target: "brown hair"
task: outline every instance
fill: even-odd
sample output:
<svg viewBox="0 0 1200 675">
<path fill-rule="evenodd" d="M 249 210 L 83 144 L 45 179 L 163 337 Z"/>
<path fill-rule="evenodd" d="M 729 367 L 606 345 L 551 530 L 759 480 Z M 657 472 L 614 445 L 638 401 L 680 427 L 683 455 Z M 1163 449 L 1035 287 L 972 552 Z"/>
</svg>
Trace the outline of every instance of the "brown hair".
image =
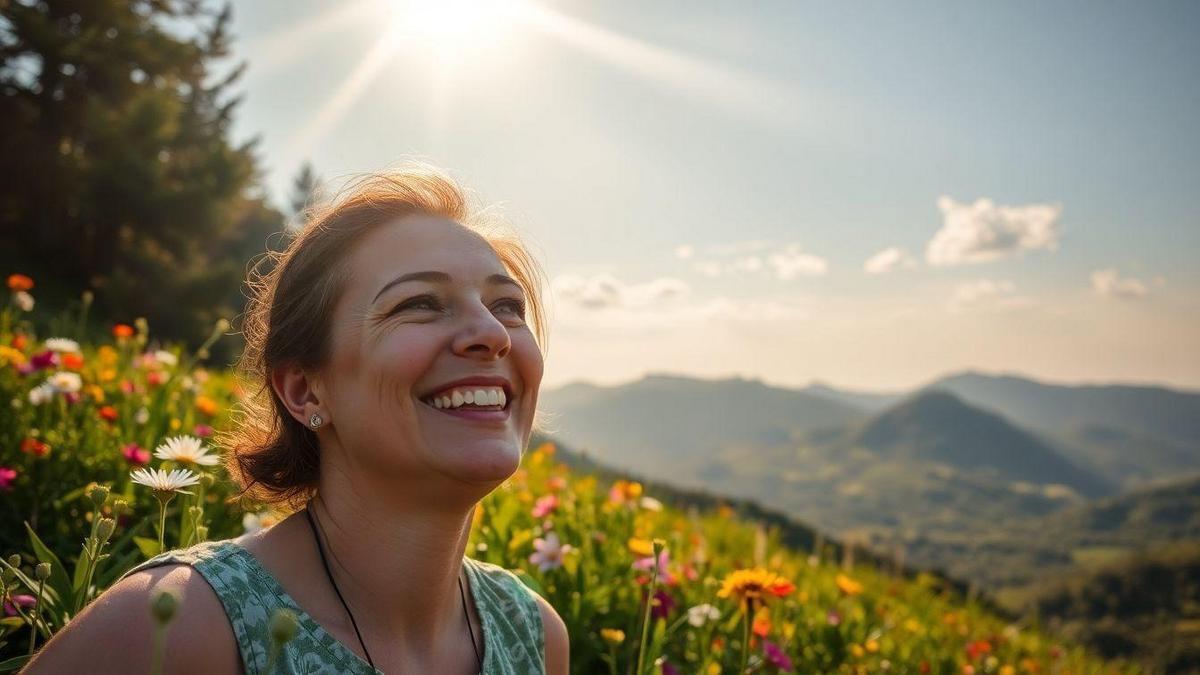
<svg viewBox="0 0 1200 675">
<path fill-rule="evenodd" d="M 331 317 L 349 274 L 343 258 L 357 240 L 381 224 L 415 212 L 452 219 L 483 237 L 526 294 L 528 320 L 543 354 L 547 339 L 541 288 L 544 273 L 521 241 L 488 210 L 474 207 L 460 184 L 430 165 L 410 162 L 394 170 L 361 176 L 349 183 L 338 198 L 309 208 L 304 228 L 295 233 L 282 251 L 268 251 L 252 266 L 246 282 L 251 290 L 241 331 L 247 345 L 237 365 L 238 373 L 252 383 L 235 412 L 232 429 L 218 435 L 216 441 L 225 449 L 225 468 L 243 491 L 229 501 L 248 500 L 296 510 L 315 493 L 319 475 L 319 447 L 316 433 L 293 417 L 270 385 L 270 372 L 283 364 L 294 364 L 306 370 L 319 370 L 331 356 Z"/>
</svg>

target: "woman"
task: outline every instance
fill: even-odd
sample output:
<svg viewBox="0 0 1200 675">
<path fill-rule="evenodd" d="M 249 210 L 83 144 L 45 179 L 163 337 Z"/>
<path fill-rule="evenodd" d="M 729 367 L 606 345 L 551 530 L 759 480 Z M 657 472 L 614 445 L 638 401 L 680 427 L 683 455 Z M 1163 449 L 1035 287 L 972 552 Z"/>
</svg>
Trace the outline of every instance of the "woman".
<svg viewBox="0 0 1200 675">
<path fill-rule="evenodd" d="M 539 269 L 520 242 L 489 226 L 452 180 L 426 166 L 414 165 L 394 173 L 368 176 L 313 218 L 282 252 L 267 258 L 274 266 L 267 274 L 253 274 L 244 332 L 248 344 L 240 366 L 263 385 L 231 433 L 218 440 L 227 448 L 226 465 L 247 496 L 296 512 L 264 531 L 164 553 L 130 570 L 45 646 L 26 672 L 148 672 L 152 656 L 150 598 L 163 588 L 182 595 L 181 610 L 168 629 L 165 673 L 267 673 L 270 617 L 280 607 L 295 611 L 300 627 L 270 672 L 305 673 L 567 673 L 569 636 L 554 608 L 508 571 L 464 556 L 475 505 L 516 470 L 532 429 L 543 368 L 544 329 Z"/>
</svg>

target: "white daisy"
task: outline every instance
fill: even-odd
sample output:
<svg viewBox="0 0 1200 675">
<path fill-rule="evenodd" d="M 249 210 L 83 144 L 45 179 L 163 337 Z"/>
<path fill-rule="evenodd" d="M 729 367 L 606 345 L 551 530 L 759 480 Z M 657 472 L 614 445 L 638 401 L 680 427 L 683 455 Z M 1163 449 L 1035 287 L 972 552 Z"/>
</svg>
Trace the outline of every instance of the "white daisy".
<svg viewBox="0 0 1200 675">
<path fill-rule="evenodd" d="M 154 353 L 154 358 L 161 364 L 169 366 L 174 366 L 178 364 L 178 359 L 175 354 L 164 350 L 159 350 Z"/>
<path fill-rule="evenodd" d="M 14 296 L 15 301 L 22 311 L 29 312 L 33 309 L 35 302 L 34 298 L 28 293 L 24 291 L 19 291 Z"/>
<path fill-rule="evenodd" d="M 642 508 L 651 511 L 661 511 L 663 508 L 663 504 L 658 500 L 649 496 L 643 496 L 641 499 L 640 504 Z"/>
<path fill-rule="evenodd" d="M 168 493 L 177 492 L 189 495 L 193 494 L 181 488 L 197 484 L 200 478 L 187 469 L 175 469 L 169 472 L 159 469 L 140 468 L 133 471 L 130 475 L 133 482 L 149 487 L 156 493 Z"/>
<path fill-rule="evenodd" d="M 187 435 L 168 438 L 156 448 L 155 456 L 161 459 L 182 463 L 209 466 L 220 464 L 220 457 L 208 454 L 208 448 L 202 445 L 202 440 L 196 437 Z"/>
<path fill-rule="evenodd" d="M 243 526 L 246 533 L 253 533 L 273 526 L 277 521 L 277 517 L 272 513 L 268 511 L 260 513 L 246 513 L 243 517 Z"/>
<path fill-rule="evenodd" d="M 31 389 L 28 396 L 31 404 L 36 406 L 49 401 L 54 397 L 57 391 L 48 381 Z"/>
<path fill-rule="evenodd" d="M 50 338 L 45 341 L 45 348 L 51 350 L 58 352 L 65 352 L 76 353 L 80 352 L 79 344 L 73 340 L 65 338 Z"/>
<path fill-rule="evenodd" d="M 51 376 L 46 383 L 50 385 L 56 390 L 60 392 L 66 393 L 79 392 L 82 383 L 80 374 L 70 372 L 58 372 Z"/>
<path fill-rule="evenodd" d="M 135 414 L 134 419 L 137 424 L 142 425 L 146 424 L 149 420 L 150 414 L 146 407 L 141 407 Z"/>
</svg>

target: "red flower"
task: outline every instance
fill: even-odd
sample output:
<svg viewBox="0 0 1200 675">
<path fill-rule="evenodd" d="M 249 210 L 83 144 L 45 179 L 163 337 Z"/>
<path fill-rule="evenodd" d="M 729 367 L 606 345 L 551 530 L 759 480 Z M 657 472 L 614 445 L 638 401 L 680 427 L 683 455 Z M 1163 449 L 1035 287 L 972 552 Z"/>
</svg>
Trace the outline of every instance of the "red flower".
<svg viewBox="0 0 1200 675">
<path fill-rule="evenodd" d="M 7 279 L 8 288 L 14 293 L 24 291 L 28 291 L 34 287 L 34 283 L 33 279 L 25 275 L 19 274 L 11 274 Z"/>
<path fill-rule="evenodd" d="M 112 328 L 112 333 L 115 338 L 121 339 L 130 337 L 134 335 L 134 330 L 132 327 L 125 324 L 117 324 Z"/>
<path fill-rule="evenodd" d="M 151 386 L 159 386 L 165 381 L 164 376 L 160 371 L 149 371 L 146 376 L 147 384 Z"/>
<path fill-rule="evenodd" d="M 42 457 L 48 454 L 51 449 L 49 445 L 32 438 L 26 438 L 21 441 L 20 447 L 21 451 L 27 454 L 38 457 Z"/>
<path fill-rule="evenodd" d="M 796 588 L 794 584 L 789 581 L 783 581 L 772 584 L 766 588 L 769 592 L 778 597 L 783 597 L 793 592 Z"/>
<path fill-rule="evenodd" d="M 65 369 L 75 371 L 79 371 L 83 368 L 84 360 L 80 354 L 74 353 L 64 353 L 62 356 L 62 364 Z"/>
<path fill-rule="evenodd" d="M 119 415 L 118 411 L 113 406 L 104 406 L 98 409 L 98 413 L 101 418 L 108 422 L 114 422 L 118 419 Z"/>
</svg>

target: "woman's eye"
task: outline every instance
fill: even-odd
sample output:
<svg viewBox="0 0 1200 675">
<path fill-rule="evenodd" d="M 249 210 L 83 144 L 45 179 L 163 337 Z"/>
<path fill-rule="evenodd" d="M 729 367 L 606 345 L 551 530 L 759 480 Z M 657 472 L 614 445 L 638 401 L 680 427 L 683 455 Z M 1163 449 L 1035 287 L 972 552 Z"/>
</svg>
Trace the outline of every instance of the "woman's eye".
<svg viewBox="0 0 1200 675">
<path fill-rule="evenodd" d="M 402 303 L 395 308 L 392 313 L 395 313 L 401 310 L 425 307 L 432 310 L 440 309 L 440 306 L 436 300 L 430 296 L 421 296 Z"/>
<path fill-rule="evenodd" d="M 512 299 L 510 300 L 502 301 L 499 305 L 503 307 L 509 307 L 513 313 L 524 319 L 526 309 L 525 308 L 525 303 L 519 300 Z"/>
</svg>

